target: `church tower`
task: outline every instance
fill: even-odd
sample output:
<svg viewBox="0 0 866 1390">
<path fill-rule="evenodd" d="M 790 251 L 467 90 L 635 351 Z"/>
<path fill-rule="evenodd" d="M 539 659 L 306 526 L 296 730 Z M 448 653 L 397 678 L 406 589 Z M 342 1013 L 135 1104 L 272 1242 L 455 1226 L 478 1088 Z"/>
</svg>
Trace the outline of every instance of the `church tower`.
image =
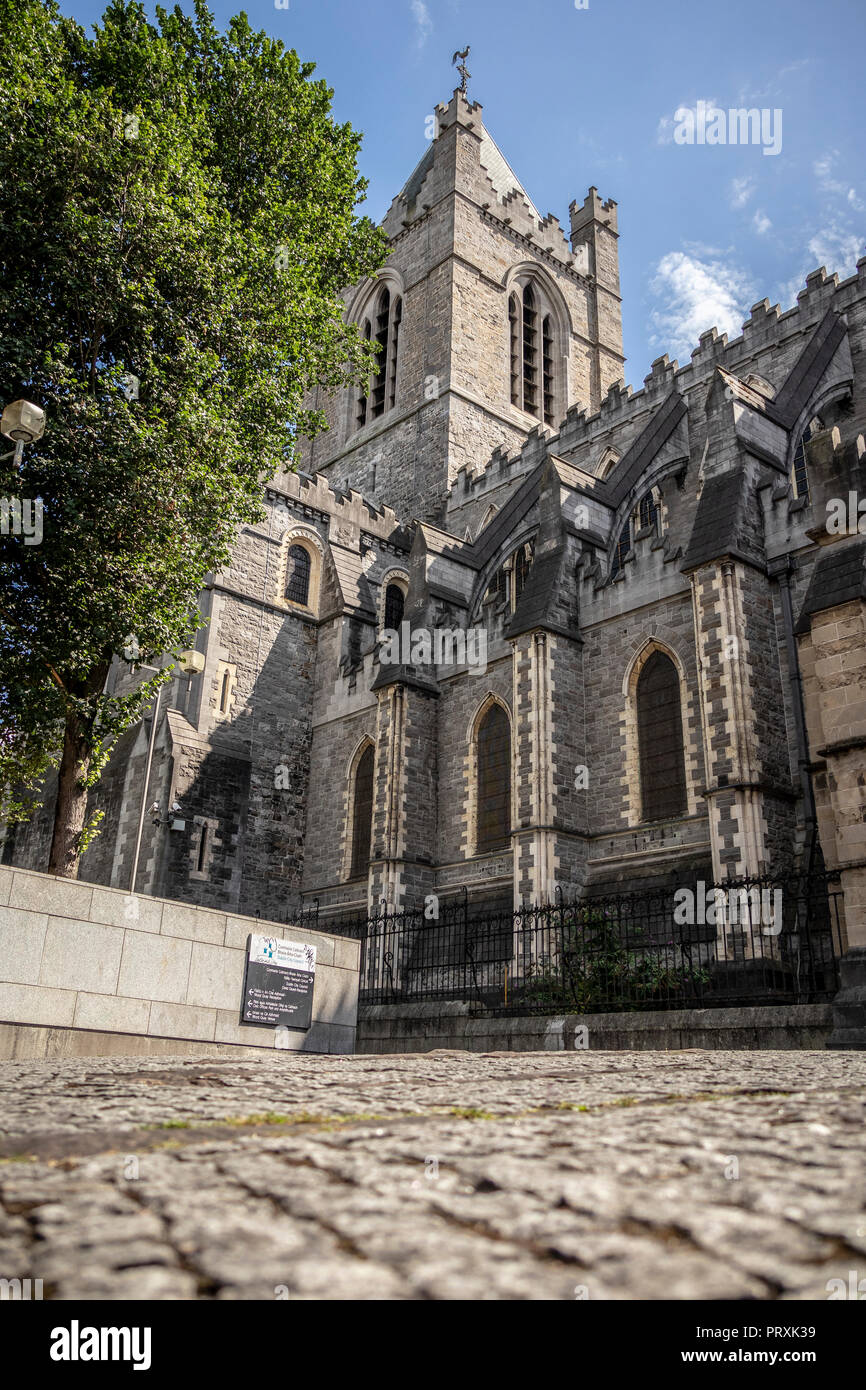
<svg viewBox="0 0 866 1390">
<path fill-rule="evenodd" d="M 380 275 L 345 292 L 346 315 L 380 345 L 379 370 L 366 389 L 350 389 L 328 398 L 321 391 L 314 403 L 326 412 L 330 430 L 302 448 L 300 468 L 393 508 L 399 516 L 444 524 L 447 493 L 460 468 L 483 468 L 496 448 L 518 451 L 533 428 L 555 434 L 570 405 L 596 412 L 610 385 L 623 377 L 616 203 L 603 201 L 592 187 L 582 205 L 571 204 L 570 242 L 553 214 L 542 218 L 482 122 L 482 108 L 458 88 L 449 103 L 437 107 L 432 142 L 383 220 L 393 249 Z"/>
</svg>

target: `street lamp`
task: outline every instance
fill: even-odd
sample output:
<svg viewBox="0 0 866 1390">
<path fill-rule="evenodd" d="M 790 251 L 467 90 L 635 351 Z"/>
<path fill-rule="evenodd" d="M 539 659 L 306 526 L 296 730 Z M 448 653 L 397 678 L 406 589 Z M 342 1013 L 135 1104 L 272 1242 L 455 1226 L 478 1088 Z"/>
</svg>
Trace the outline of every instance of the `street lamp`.
<svg viewBox="0 0 866 1390">
<path fill-rule="evenodd" d="M 45 425 L 45 413 L 43 409 L 23 399 L 19 399 L 5 407 L 0 418 L 0 434 L 16 442 L 15 450 L 3 456 L 2 462 L 13 456 L 16 465 L 22 463 L 24 444 L 34 442 L 43 436 Z"/>
<path fill-rule="evenodd" d="M 161 700 L 162 686 L 158 686 L 152 708 L 152 724 L 149 739 L 138 826 L 130 882 L 129 891 L 134 893 L 139 861 L 144 822 L 147 809 L 147 796 Z M 191 649 L 179 652 L 178 663 L 183 673 L 188 676 L 191 685 L 192 676 L 204 671 L 205 659 L 203 654 Z M 138 646 L 133 635 L 124 651 L 138 652 Z M 142 664 L 141 669 L 157 673 L 163 668 L 156 668 Z"/>
</svg>

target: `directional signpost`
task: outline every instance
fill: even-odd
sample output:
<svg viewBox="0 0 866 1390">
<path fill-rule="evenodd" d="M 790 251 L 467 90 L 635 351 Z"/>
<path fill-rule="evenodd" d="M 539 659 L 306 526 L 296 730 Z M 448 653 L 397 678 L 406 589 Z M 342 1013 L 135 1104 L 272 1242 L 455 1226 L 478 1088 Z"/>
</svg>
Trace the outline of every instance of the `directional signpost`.
<svg viewBox="0 0 866 1390">
<path fill-rule="evenodd" d="M 283 1027 L 305 1031 L 311 1027 L 316 954 L 316 947 L 309 944 L 250 934 L 248 945 L 241 1013 L 242 1024 L 272 1028 Z"/>
</svg>

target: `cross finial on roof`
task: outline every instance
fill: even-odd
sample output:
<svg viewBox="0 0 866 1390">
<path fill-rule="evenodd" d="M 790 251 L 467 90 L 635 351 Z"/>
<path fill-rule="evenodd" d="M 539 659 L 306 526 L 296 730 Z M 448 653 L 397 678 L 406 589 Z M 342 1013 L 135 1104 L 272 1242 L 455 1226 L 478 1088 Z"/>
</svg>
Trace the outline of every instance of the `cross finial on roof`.
<svg viewBox="0 0 866 1390">
<path fill-rule="evenodd" d="M 467 91 L 467 82 L 471 75 L 466 66 L 466 60 L 470 52 L 470 46 L 467 46 L 464 50 L 455 52 L 452 58 L 452 65 L 456 65 L 461 75 L 461 82 L 460 89 L 465 95 Z"/>
</svg>

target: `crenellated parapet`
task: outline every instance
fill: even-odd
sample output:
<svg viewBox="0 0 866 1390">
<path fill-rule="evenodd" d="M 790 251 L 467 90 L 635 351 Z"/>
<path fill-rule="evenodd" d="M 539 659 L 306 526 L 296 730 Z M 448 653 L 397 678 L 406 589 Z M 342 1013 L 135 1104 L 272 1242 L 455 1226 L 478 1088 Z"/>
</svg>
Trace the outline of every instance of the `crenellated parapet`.
<svg viewBox="0 0 866 1390">
<path fill-rule="evenodd" d="M 304 507 L 314 509 L 343 525 L 358 531 L 365 530 L 380 538 L 392 537 L 402 529 L 401 520 L 392 508 L 380 505 L 365 498 L 354 489 L 341 489 L 333 485 L 321 474 L 310 475 L 300 472 L 292 472 L 280 476 L 269 485 L 269 492 L 298 502 Z"/>
</svg>

